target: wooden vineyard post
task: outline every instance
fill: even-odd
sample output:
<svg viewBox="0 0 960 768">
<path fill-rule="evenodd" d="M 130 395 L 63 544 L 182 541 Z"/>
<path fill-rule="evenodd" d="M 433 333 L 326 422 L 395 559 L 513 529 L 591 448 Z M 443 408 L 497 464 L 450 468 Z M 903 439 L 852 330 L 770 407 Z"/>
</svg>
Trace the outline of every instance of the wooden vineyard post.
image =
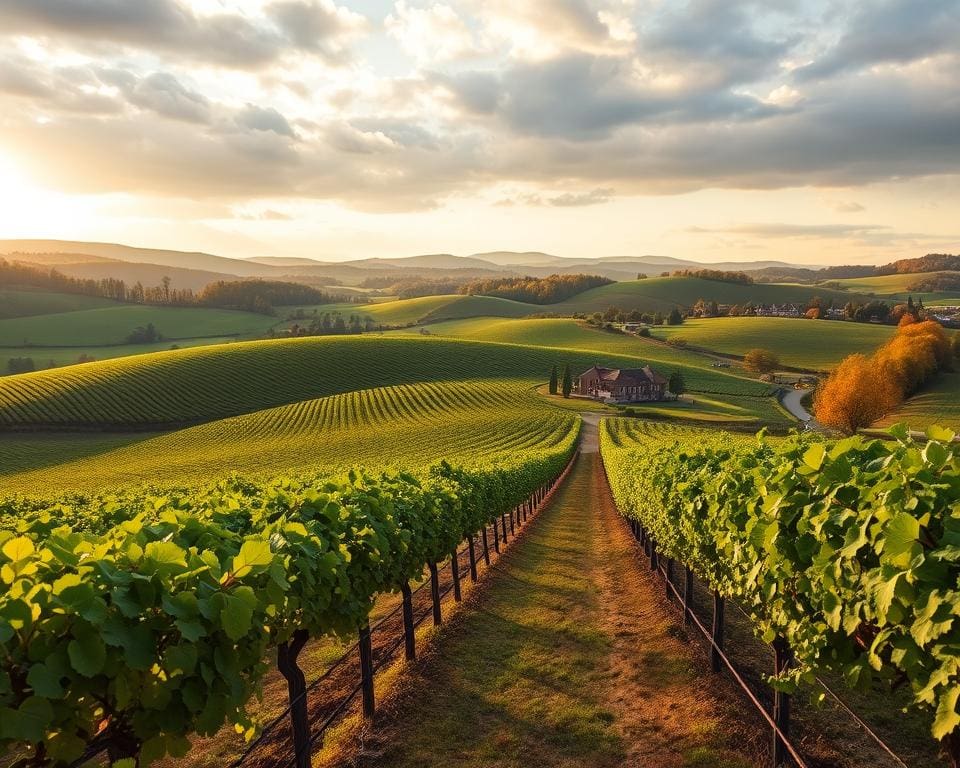
<svg viewBox="0 0 960 768">
<path fill-rule="evenodd" d="M 468 547 L 470 571 L 470 578 L 473 583 L 476 583 L 478 579 L 476 555 L 475 550 L 474 536 L 471 533 L 468 537 Z"/>
<path fill-rule="evenodd" d="M 375 716 L 374 677 L 371 637 L 369 624 L 365 624 L 359 631 L 359 645 L 363 715 L 365 720 L 372 722 Z"/>
<path fill-rule="evenodd" d="M 686 625 L 690 624 L 692 617 L 693 583 L 693 571 L 685 565 L 684 572 L 683 608 L 684 624 Z"/>
<path fill-rule="evenodd" d="M 507 532 L 506 512 L 502 512 L 500 517 L 502 529 L 502 537 L 505 545 L 508 539 Z"/>
<path fill-rule="evenodd" d="M 674 562 L 673 558 L 666 558 L 666 579 L 665 590 L 668 600 L 673 598 L 671 586 L 673 581 Z"/>
<path fill-rule="evenodd" d="M 462 598 L 460 582 L 459 559 L 457 548 L 455 546 L 451 554 L 451 569 L 453 582 L 454 596 L 455 602 L 460 602 Z"/>
<path fill-rule="evenodd" d="M 497 554 L 500 554 L 499 536 L 497 524 L 497 518 L 495 515 L 492 519 L 492 525 L 494 541 L 494 549 Z"/>
<path fill-rule="evenodd" d="M 789 739 L 790 721 L 790 695 L 775 689 L 773 707 L 773 719 L 777 729 L 773 734 L 773 742 L 774 768 L 779 768 L 783 765 L 788 764 L 788 754 L 785 739 Z M 780 675 L 788 668 L 792 661 L 792 653 L 786 640 L 779 636 L 772 641 L 775 655 L 774 666 L 774 675 Z"/>
<path fill-rule="evenodd" d="M 653 572 L 658 570 L 659 562 L 658 555 L 656 549 L 656 544 L 654 540 L 650 538 L 650 568 Z"/>
<path fill-rule="evenodd" d="M 308 638 L 307 630 L 297 630 L 287 642 L 281 643 L 278 647 L 278 669 L 288 683 L 288 696 L 295 754 L 295 768 L 310 768 L 311 762 L 310 743 L 305 676 L 296 661 Z"/>
<path fill-rule="evenodd" d="M 489 567 L 490 563 L 488 540 L 486 525 L 484 525 L 482 529 L 482 533 L 483 555 L 486 567 Z"/>
<path fill-rule="evenodd" d="M 430 575 L 431 589 L 431 593 L 433 605 L 433 622 L 436 627 L 442 623 L 440 590 L 439 585 L 438 571 L 436 562 L 430 562 L 428 565 Z"/>
<path fill-rule="evenodd" d="M 713 604 L 712 642 L 710 651 L 711 669 L 715 672 L 721 672 L 721 654 L 723 646 L 724 604 L 724 600 L 718 592 L 714 592 Z"/>
<path fill-rule="evenodd" d="M 405 657 L 407 661 L 413 661 L 416 657 L 415 644 L 415 632 L 413 616 L 412 595 L 409 584 L 406 583 L 401 586 L 402 602 L 402 610 L 404 630 L 405 650 Z"/>
<path fill-rule="evenodd" d="M 515 510 L 511 509 L 508 514 L 509 514 L 510 532 L 511 536 L 515 536 L 514 519 L 514 511 Z"/>
</svg>

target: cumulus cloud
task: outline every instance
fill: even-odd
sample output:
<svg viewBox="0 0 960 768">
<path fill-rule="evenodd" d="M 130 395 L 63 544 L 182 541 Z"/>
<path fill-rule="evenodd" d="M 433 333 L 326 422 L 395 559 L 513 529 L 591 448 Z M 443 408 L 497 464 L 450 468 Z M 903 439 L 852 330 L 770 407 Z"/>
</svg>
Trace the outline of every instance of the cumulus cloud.
<svg viewBox="0 0 960 768">
<path fill-rule="evenodd" d="M 201 15 L 179 0 L 6 0 L 0 7 L 0 24 L 21 34 L 37 34 L 72 40 L 114 44 L 149 51 L 175 53 L 193 60 L 240 68 L 258 68 L 273 62 L 292 49 L 314 53 L 333 61 L 342 61 L 348 39 L 365 25 L 363 17 L 328 2 L 286 0 L 268 6 L 265 16 L 255 17 L 226 12 Z"/>
<path fill-rule="evenodd" d="M 881 63 L 905 63 L 954 50 L 960 34 L 960 4 L 954 0 L 874 0 L 858 4 L 848 27 L 836 45 L 810 64 L 797 70 L 795 74 L 799 80 L 821 79 L 848 70 L 855 70 Z"/>
<path fill-rule="evenodd" d="M 249 104 L 236 115 L 235 120 L 238 125 L 244 128 L 255 131 L 271 131 L 277 135 L 291 138 L 295 137 L 294 131 L 285 117 L 273 107 L 261 107 L 253 104 Z"/>
<path fill-rule="evenodd" d="M 144 78 L 131 87 L 128 86 L 129 100 L 132 104 L 170 118 L 196 123 L 206 123 L 210 116 L 210 102 L 205 96 L 184 86 L 173 75 L 163 72 L 155 72 Z"/>
</svg>

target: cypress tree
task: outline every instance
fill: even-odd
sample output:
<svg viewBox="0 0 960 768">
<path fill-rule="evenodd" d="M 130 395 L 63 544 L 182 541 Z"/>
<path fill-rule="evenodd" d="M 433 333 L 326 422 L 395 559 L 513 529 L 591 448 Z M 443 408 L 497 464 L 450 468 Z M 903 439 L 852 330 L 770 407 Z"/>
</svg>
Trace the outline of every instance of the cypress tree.
<svg viewBox="0 0 960 768">
<path fill-rule="evenodd" d="M 562 393 L 564 398 L 568 398 L 572 390 L 572 378 L 569 366 L 569 364 L 565 364 L 562 376 Z"/>
<path fill-rule="evenodd" d="M 558 376 L 557 367 L 558 366 L 554 365 L 551 371 L 549 383 L 549 394 L 556 395 L 558 391 Z"/>
</svg>

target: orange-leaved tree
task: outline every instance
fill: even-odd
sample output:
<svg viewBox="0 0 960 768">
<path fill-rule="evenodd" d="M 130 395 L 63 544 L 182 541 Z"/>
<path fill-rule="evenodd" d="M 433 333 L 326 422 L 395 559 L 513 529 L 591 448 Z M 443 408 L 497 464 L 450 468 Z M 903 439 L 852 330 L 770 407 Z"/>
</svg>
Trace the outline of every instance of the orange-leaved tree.
<svg viewBox="0 0 960 768">
<path fill-rule="evenodd" d="M 898 404 L 900 397 L 896 383 L 879 368 L 872 359 L 859 353 L 844 358 L 817 390 L 814 406 L 814 416 L 821 424 L 848 434 L 853 434 L 859 429 L 870 425 Z"/>
</svg>

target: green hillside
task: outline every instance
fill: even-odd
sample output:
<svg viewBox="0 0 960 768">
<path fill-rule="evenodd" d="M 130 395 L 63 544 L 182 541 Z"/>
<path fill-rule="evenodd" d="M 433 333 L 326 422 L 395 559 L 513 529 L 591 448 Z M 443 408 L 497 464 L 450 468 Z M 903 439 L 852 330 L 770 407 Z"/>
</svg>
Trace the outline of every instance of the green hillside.
<svg viewBox="0 0 960 768">
<path fill-rule="evenodd" d="M 872 277 L 854 278 L 830 281 L 831 285 L 836 283 L 851 291 L 866 294 L 872 294 L 882 298 L 906 300 L 911 294 L 915 300 L 921 298 L 925 301 L 932 300 L 939 300 L 954 297 L 960 297 L 960 291 L 944 292 L 919 292 L 910 290 L 910 286 L 926 279 L 941 275 L 958 276 L 957 272 L 939 272 L 935 273 L 916 273 L 885 275 Z"/>
<path fill-rule="evenodd" d="M 0 346 L 90 346 L 122 344 L 135 328 L 152 323 L 165 340 L 185 338 L 237 336 L 264 332 L 277 322 L 275 318 L 259 314 L 229 310 L 189 307 L 164 307 L 109 303 L 113 306 L 30 317 L 22 317 L 0 320 Z"/>
<path fill-rule="evenodd" d="M 720 386 L 720 382 L 726 382 L 731 386 L 743 376 L 741 371 L 713 369 L 710 357 L 690 351 L 675 348 L 632 335 L 606 331 L 575 320 L 563 318 L 531 318 L 522 320 L 495 318 L 475 318 L 431 324 L 426 327 L 435 335 L 503 343 L 511 343 L 579 350 L 595 353 L 601 357 L 606 354 L 628 355 L 646 363 L 661 367 L 666 374 L 677 368 L 684 372 L 689 387 L 706 391 L 731 391 Z"/>
<path fill-rule="evenodd" d="M 888 426 L 898 423 L 905 423 L 912 429 L 921 431 L 931 424 L 936 424 L 948 427 L 960 432 L 960 372 L 950 372 L 939 374 L 932 383 L 910 398 L 901 406 L 882 420 L 877 426 Z"/>
<path fill-rule="evenodd" d="M 482 316 L 519 317 L 543 311 L 542 307 L 495 297 L 450 294 L 380 302 L 369 304 L 335 304 L 317 308 L 322 311 L 337 311 L 347 316 L 353 314 L 370 317 L 376 322 L 386 325 L 410 325 L 415 323 Z"/>
<path fill-rule="evenodd" d="M 758 284 L 747 285 L 689 277 L 665 277 L 615 283 L 588 290 L 564 302 L 545 306 L 542 310 L 558 314 L 591 313 L 615 306 L 625 310 L 637 310 L 651 312 L 667 312 L 675 306 L 690 307 L 700 299 L 730 304 L 740 304 L 751 302 L 758 304 L 805 302 L 816 296 L 826 301 L 832 300 L 841 306 L 856 296 L 852 293 L 812 286 L 788 284 Z"/>
<path fill-rule="evenodd" d="M 0 320 L 50 314 L 117 306 L 116 302 L 103 298 L 74 294 L 11 289 L 0 289 Z"/>
<path fill-rule="evenodd" d="M 204 337 L 197 339 L 179 339 L 175 342 L 164 341 L 147 344 L 130 344 L 99 346 L 41 347 L 0 347 L 0 377 L 8 373 L 7 366 L 11 358 L 29 358 L 34 360 L 36 370 L 61 367 L 76 364 L 82 356 L 87 360 L 100 361 L 145 354 L 166 352 L 173 347 L 184 348 L 236 342 L 235 337 Z"/>
<path fill-rule="evenodd" d="M 442 459 L 467 463 L 530 448 L 547 449 L 563 440 L 578 422 L 573 414 L 551 407 L 531 390 L 531 383 L 518 380 L 480 381 L 414 384 L 356 391 L 261 411 L 145 439 L 140 437 L 93 439 L 84 453 L 57 458 L 65 443 L 73 438 L 13 435 L 0 446 L 0 492 L 32 492 L 39 488 L 90 490 L 123 485 L 192 483 L 218 479 L 233 472 L 253 474 L 342 469 L 358 464 L 417 468 Z"/>
<path fill-rule="evenodd" d="M 736 317 L 686 320 L 681 326 L 659 326 L 652 329 L 652 336 L 661 340 L 683 338 L 691 345 L 726 354 L 742 355 L 752 348 L 764 348 L 775 352 L 783 363 L 791 366 L 826 371 L 850 353 L 870 353 L 892 336 L 896 329 L 892 326 L 853 322 L 759 317 Z"/>
<path fill-rule="evenodd" d="M 138 356 L 10 377 L 0 380 L 0 427 L 60 426 L 131 427 L 142 428 L 200 422 L 352 390 L 407 383 L 502 378 L 532 378 L 544 381 L 552 364 L 569 362 L 573 368 L 586 368 L 598 361 L 595 353 L 566 350 L 562 353 L 549 348 L 430 338 L 364 336 L 348 337 L 318 337 L 238 343 Z M 711 391 L 762 396 L 769 391 L 765 385 L 718 373 L 711 380 Z M 635 366 L 639 359 L 607 354 L 603 360 L 612 365 Z"/>
</svg>

